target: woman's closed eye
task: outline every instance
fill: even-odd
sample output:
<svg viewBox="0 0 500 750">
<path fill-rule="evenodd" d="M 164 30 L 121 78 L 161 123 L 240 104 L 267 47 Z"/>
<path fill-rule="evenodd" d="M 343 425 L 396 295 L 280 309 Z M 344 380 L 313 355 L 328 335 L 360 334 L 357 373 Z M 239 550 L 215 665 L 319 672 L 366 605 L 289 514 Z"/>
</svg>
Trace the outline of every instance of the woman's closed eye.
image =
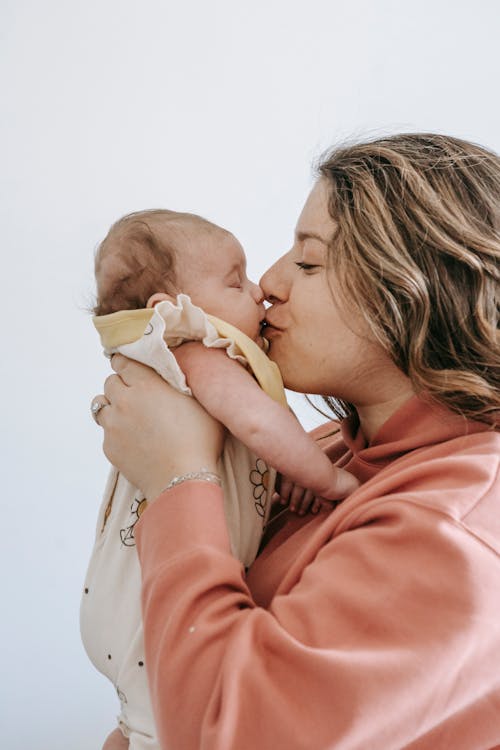
<svg viewBox="0 0 500 750">
<path fill-rule="evenodd" d="M 315 264 L 310 264 L 300 261 L 299 262 L 295 262 L 295 265 L 302 270 L 307 271 L 315 270 L 315 269 L 319 268 L 319 265 Z"/>
</svg>

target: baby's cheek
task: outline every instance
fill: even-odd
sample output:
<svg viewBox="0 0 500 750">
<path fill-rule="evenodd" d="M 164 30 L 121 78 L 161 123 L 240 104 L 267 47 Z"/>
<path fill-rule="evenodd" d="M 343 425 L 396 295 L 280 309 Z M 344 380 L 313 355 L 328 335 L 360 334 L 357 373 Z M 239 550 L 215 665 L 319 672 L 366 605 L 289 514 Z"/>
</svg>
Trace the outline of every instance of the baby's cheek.
<svg viewBox="0 0 500 750">
<path fill-rule="evenodd" d="M 249 321 L 245 318 L 240 317 L 235 324 L 236 326 L 248 336 L 253 337 L 255 330 L 255 326 L 249 324 Z"/>
<path fill-rule="evenodd" d="M 240 323 L 235 324 L 240 330 L 253 340 L 257 340 L 260 335 L 260 322 L 254 314 L 252 320 L 248 317 L 241 319 Z"/>
</svg>

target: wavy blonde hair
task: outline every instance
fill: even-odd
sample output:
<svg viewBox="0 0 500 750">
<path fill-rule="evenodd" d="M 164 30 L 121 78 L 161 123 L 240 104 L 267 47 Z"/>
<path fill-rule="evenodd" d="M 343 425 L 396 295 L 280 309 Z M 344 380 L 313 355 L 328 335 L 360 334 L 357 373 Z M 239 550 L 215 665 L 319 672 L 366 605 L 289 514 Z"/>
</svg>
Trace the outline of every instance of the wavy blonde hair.
<svg viewBox="0 0 500 750">
<path fill-rule="evenodd" d="M 396 364 L 410 379 L 417 393 L 424 393 L 456 412 L 498 428 L 500 409 L 499 295 L 500 221 L 500 157 L 484 148 L 456 138 L 433 134 L 403 134 L 334 149 L 320 160 L 316 173 L 330 184 L 329 211 L 337 226 L 328 259 L 348 303 L 356 304 L 374 335 Z"/>
</svg>

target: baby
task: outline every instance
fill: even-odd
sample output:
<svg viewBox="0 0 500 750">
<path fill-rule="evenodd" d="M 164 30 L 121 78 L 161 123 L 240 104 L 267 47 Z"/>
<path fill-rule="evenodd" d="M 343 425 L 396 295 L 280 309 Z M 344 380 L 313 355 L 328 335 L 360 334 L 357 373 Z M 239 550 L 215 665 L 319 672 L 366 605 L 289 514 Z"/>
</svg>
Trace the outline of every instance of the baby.
<svg viewBox="0 0 500 750">
<path fill-rule="evenodd" d="M 256 556 L 267 519 L 277 471 L 287 478 L 287 486 L 294 484 L 292 503 L 302 498 L 298 511 L 318 510 L 322 501 L 343 498 L 359 485 L 356 479 L 343 470 L 337 470 L 288 409 L 279 370 L 265 355 L 261 327 L 265 312 L 261 288 L 247 279 L 245 254 L 240 244 L 231 233 L 195 215 L 161 210 L 132 213 L 115 223 L 98 249 L 96 260 L 97 302 L 94 321 L 107 355 L 117 351 L 152 367 L 176 388 L 198 399 L 204 408 L 227 427 L 227 436 L 219 467 L 232 552 L 248 567 Z M 91 660 L 114 684 L 122 706 L 118 723 L 124 737 L 128 737 L 131 750 L 158 749 L 145 674 L 140 603 L 140 568 L 135 550 L 134 527 L 148 501 L 116 469 L 111 470 L 98 520 L 96 540 L 87 575 L 81 609 L 82 639 Z M 109 738 L 106 748 L 123 746 L 119 735 Z"/>
</svg>

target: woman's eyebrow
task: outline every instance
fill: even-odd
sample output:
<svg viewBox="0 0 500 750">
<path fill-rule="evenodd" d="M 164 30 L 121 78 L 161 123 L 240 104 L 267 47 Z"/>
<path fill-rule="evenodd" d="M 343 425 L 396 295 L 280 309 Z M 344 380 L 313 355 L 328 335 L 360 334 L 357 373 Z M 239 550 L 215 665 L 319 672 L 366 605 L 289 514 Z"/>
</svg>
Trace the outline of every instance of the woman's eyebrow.
<svg viewBox="0 0 500 750">
<path fill-rule="evenodd" d="M 328 243 L 326 239 L 318 234 L 313 232 L 309 232 L 297 231 L 296 234 L 296 239 L 300 242 L 304 242 L 309 239 L 313 239 L 318 241 L 323 244 L 328 245 Z"/>
</svg>

